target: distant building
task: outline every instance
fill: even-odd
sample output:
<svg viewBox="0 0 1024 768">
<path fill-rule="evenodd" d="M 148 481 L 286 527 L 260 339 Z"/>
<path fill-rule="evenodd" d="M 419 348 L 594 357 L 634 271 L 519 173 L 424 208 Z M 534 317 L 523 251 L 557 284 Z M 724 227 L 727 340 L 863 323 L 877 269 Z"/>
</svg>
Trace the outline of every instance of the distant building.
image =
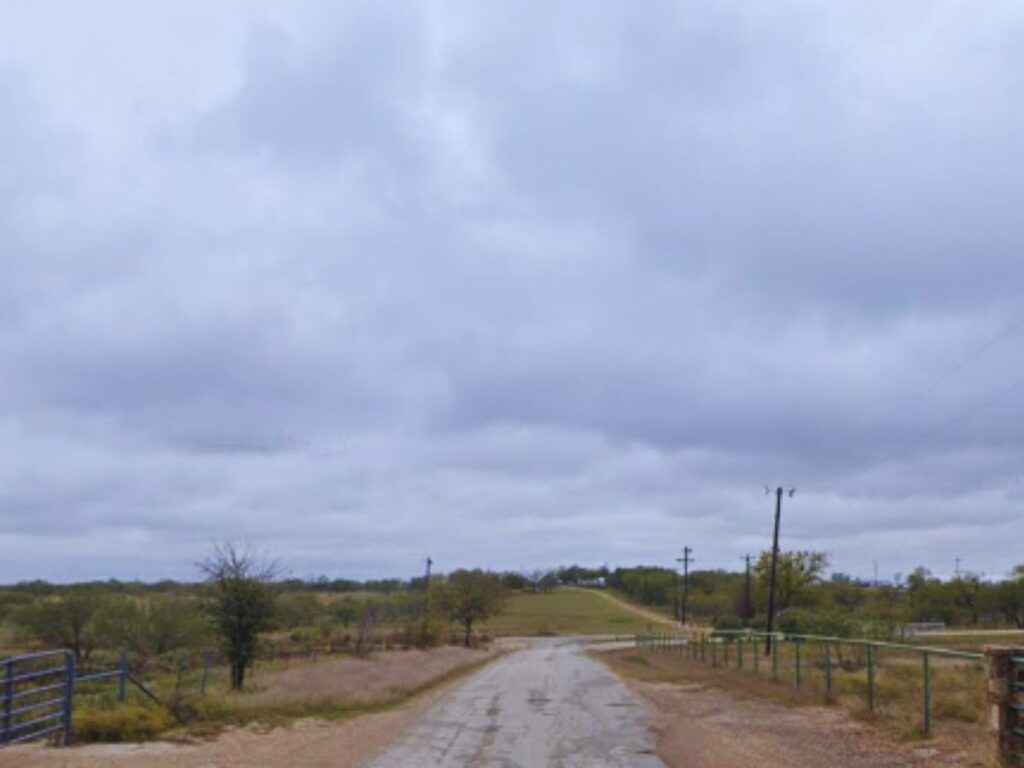
<svg viewBox="0 0 1024 768">
<path fill-rule="evenodd" d="M 916 636 L 931 633 L 942 633 L 946 631 L 946 624 L 943 622 L 914 622 L 905 624 L 904 629 L 905 633 L 910 636 Z"/>
</svg>

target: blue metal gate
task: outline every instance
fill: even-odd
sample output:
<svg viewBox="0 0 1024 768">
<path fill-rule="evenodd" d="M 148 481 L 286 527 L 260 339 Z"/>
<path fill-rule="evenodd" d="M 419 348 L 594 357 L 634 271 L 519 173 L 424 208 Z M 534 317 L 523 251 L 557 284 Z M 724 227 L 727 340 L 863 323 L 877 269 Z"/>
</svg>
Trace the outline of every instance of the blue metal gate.
<svg viewBox="0 0 1024 768">
<path fill-rule="evenodd" d="M 66 746 L 71 740 L 71 716 L 75 677 L 75 659 L 71 651 L 57 650 L 9 658 L 0 660 L 0 702 L 2 709 L 0 716 L 0 747 L 57 734 Z"/>
</svg>

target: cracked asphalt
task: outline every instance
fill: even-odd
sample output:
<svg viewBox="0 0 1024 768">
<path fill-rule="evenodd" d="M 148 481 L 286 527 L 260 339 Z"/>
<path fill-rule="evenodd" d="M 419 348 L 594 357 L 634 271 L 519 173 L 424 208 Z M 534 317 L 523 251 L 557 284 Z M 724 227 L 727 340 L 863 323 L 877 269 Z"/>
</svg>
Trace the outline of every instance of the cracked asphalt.
<svg viewBox="0 0 1024 768">
<path fill-rule="evenodd" d="M 443 696 L 410 725 L 394 741 L 363 764 L 363 768 L 477 767 L 490 768 L 665 768 L 656 756 L 654 735 L 646 728 L 647 712 L 644 701 L 602 665 L 586 655 L 584 641 L 567 639 L 529 640 L 527 646 L 504 657 L 475 674 Z"/>
</svg>

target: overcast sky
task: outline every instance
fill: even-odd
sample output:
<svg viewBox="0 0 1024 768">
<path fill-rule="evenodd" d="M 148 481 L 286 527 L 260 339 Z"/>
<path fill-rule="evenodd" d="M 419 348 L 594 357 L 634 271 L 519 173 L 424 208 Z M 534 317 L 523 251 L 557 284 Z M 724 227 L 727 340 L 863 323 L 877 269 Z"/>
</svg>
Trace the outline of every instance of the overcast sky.
<svg viewBox="0 0 1024 768">
<path fill-rule="evenodd" d="M 507 569 L 562 563 L 669 564 L 689 544 L 700 567 L 740 568 L 740 557 L 769 547 L 773 504 L 763 485 L 797 486 L 783 513 L 783 547 L 826 550 L 835 570 L 886 577 L 923 565 L 947 575 L 955 564 L 996 578 L 1024 559 L 1024 223 L 1024 11 L 1018 2 L 841 2 L 345 2 L 3 2 L 0 27 L 0 580 L 190 577 L 212 541 L 245 540 L 276 555 L 294 575 L 413 576 L 429 552 L 441 570 L 470 565 Z"/>
</svg>

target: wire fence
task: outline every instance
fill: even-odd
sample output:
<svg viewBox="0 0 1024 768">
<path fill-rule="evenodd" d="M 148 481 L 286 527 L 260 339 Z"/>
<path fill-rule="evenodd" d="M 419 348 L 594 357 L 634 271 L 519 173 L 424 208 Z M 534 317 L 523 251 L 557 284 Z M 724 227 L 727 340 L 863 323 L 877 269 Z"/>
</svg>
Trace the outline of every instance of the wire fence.
<svg viewBox="0 0 1024 768">
<path fill-rule="evenodd" d="M 978 723 L 983 718 L 986 704 L 986 671 L 985 654 L 872 640 L 748 631 L 697 631 L 684 634 L 667 633 L 636 635 L 635 647 L 678 655 L 687 660 L 722 669 L 732 668 L 818 694 L 826 701 L 851 700 L 870 712 L 888 712 L 904 717 L 911 716 L 916 709 L 919 735 L 930 737 L 936 718 Z"/>
</svg>

